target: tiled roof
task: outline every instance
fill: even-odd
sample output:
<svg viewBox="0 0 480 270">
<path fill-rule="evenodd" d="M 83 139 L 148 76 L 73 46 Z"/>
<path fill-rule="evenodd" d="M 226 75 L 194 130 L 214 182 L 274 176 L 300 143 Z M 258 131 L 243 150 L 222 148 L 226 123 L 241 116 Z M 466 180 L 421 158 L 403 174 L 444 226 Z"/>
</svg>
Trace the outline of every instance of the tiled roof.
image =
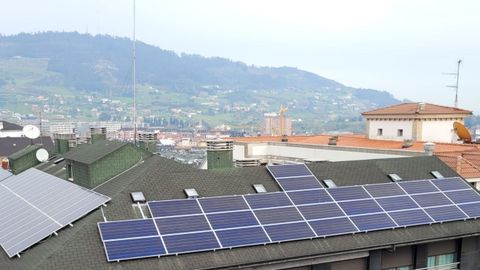
<svg viewBox="0 0 480 270">
<path fill-rule="evenodd" d="M 480 220 L 470 220 L 420 226 L 317 239 L 288 242 L 263 246 L 256 246 L 172 256 L 134 260 L 117 263 L 107 263 L 96 223 L 104 220 L 99 209 L 77 222 L 70 228 L 60 231 L 58 236 L 49 238 L 25 252 L 21 258 L 10 259 L 0 251 L 0 269 L 186 269 L 214 269 L 245 267 L 292 258 L 303 258 L 313 256 L 331 255 L 336 253 L 372 249 L 380 247 L 396 245 L 407 245 L 413 242 L 427 242 L 450 237 L 457 238 L 479 232 Z M 133 191 L 143 191 L 148 200 L 184 198 L 183 188 L 194 188 L 203 196 L 225 195 L 255 193 L 251 184 L 263 184 L 269 192 L 281 190 L 264 167 L 244 168 L 235 168 L 218 171 L 198 170 L 158 156 L 153 156 L 130 170 L 99 187 L 95 190 L 113 198 L 104 211 L 107 220 L 118 220 L 136 217 L 129 193 Z M 356 161 L 315 163 L 307 164 L 318 179 L 331 178 L 340 186 L 345 185 L 390 182 L 386 174 L 396 172 L 405 180 L 417 179 L 430 177 L 429 172 L 436 169 L 446 176 L 456 176 L 455 172 L 437 158 L 424 156 L 407 158 Z"/>
<path fill-rule="evenodd" d="M 480 178 L 480 167 L 479 167 L 475 165 L 467 159 L 461 156 L 443 155 L 438 155 L 439 158 L 444 162 L 451 168 L 464 178 L 467 179 L 476 178 Z"/>
<path fill-rule="evenodd" d="M 466 110 L 457 108 L 438 105 L 427 103 L 403 103 L 394 105 L 369 111 L 362 113 L 362 115 L 421 115 L 444 114 L 460 114 L 471 115 L 473 112 Z"/>
</svg>

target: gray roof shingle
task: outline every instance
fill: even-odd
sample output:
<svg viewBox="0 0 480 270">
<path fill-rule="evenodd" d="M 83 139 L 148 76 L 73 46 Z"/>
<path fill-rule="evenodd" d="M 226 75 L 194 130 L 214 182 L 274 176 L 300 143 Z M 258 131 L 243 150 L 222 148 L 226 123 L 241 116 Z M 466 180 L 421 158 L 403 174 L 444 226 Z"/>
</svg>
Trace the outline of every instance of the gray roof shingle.
<svg viewBox="0 0 480 270">
<path fill-rule="evenodd" d="M 68 152 L 64 155 L 65 159 L 72 160 L 86 164 L 90 164 L 127 145 L 128 143 L 124 142 L 110 141 L 102 140 L 96 142 L 92 144 L 82 144 Z"/>
</svg>

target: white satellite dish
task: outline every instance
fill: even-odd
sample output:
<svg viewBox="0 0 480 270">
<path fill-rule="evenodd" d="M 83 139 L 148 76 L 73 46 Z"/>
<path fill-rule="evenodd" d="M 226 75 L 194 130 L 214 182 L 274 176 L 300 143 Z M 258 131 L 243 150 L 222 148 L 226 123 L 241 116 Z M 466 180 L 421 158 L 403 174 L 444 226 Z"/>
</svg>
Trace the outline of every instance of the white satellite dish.
<svg viewBox="0 0 480 270">
<path fill-rule="evenodd" d="M 49 154 L 47 150 L 42 148 L 36 151 L 36 157 L 38 161 L 43 162 L 47 161 L 49 157 Z"/>
<path fill-rule="evenodd" d="M 26 137 L 30 139 L 35 139 L 39 137 L 40 136 L 40 132 L 39 128 L 33 125 L 27 125 L 23 128 L 23 132 Z"/>
</svg>

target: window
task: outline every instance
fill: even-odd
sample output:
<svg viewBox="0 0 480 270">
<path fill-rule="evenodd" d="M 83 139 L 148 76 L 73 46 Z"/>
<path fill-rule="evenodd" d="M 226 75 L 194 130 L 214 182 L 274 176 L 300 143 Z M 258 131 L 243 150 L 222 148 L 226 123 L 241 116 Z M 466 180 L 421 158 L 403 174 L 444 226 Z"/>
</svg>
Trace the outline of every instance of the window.
<svg viewBox="0 0 480 270">
<path fill-rule="evenodd" d="M 397 182 L 402 180 L 402 178 L 396 174 L 388 174 L 389 177 L 393 182 Z"/>
<path fill-rule="evenodd" d="M 383 134 L 383 129 L 379 128 L 378 130 L 377 128 L 377 134 L 378 136 L 382 136 Z"/>
<path fill-rule="evenodd" d="M 337 186 L 333 180 L 329 179 L 325 179 L 321 181 L 325 184 L 325 187 L 326 185 L 328 189 L 329 188 L 337 187 Z"/>
<path fill-rule="evenodd" d="M 399 137 L 403 137 L 403 129 L 398 129 L 397 132 L 397 136 Z"/>
<path fill-rule="evenodd" d="M 432 171 L 431 173 L 435 178 L 439 179 L 443 179 L 444 177 L 440 172 L 436 171 Z"/>
<path fill-rule="evenodd" d="M 263 184 L 254 184 L 253 187 L 257 193 L 263 193 L 267 192 L 267 191 Z"/>
<path fill-rule="evenodd" d="M 199 195 L 197 191 L 193 188 L 186 188 L 188 189 L 184 189 L 184 193 L 186 194 L 188 198 L 195 198 L 199 197 Z"/>
<path fill-rule="evenodd" d="M 454 263 L 455 258 L 455 254 L 453 253 L 449 253 L 451 254 L 446 254 L 433 256 L 429 256 L 427 259 L 427 267 L 432 267 L 437 266 L 446 265 Z"/>
<path fill-rule="evenodd" d="M 414 268 L 411 266 L 401 266 L 399 267 L 387 268 L 383 270 L 411 270 Z"/>
</svg>

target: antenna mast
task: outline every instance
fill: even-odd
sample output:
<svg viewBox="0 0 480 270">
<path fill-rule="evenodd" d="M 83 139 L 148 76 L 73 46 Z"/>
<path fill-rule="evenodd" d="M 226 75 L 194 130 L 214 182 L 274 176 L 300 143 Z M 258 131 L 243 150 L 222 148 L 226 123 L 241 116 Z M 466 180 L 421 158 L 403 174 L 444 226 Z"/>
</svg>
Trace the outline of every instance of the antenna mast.
<svg viewBox="0 0 480 270">
<path fill-rule="evenodd" d="M 457 63 L 457 72 L 455 73 L 442 73 L 445 75 L 452 75 L 456 76 L 456 85 L 447 85 L 447 87 L 454 88 L 455 90 L 455 96 L 454 107 L 457 108 L 458 106 L 458 93 L 459 79 L 459 75 L 460 65 L 462 61 L 460 58 Z"/>
<path fill-rule="evenodd" d="M 136 37 L 135 32 L 136 28 L 135 25 L 136 17 L 135 19 L 136 13 L 136 9 L 135 0 L 133 0 L 133 114 L 134 134 L 134 140 L 135 146 L 137 143 L 137 125 L 136 120 L 137 122 L 136 115 Z"/>
</svg>

